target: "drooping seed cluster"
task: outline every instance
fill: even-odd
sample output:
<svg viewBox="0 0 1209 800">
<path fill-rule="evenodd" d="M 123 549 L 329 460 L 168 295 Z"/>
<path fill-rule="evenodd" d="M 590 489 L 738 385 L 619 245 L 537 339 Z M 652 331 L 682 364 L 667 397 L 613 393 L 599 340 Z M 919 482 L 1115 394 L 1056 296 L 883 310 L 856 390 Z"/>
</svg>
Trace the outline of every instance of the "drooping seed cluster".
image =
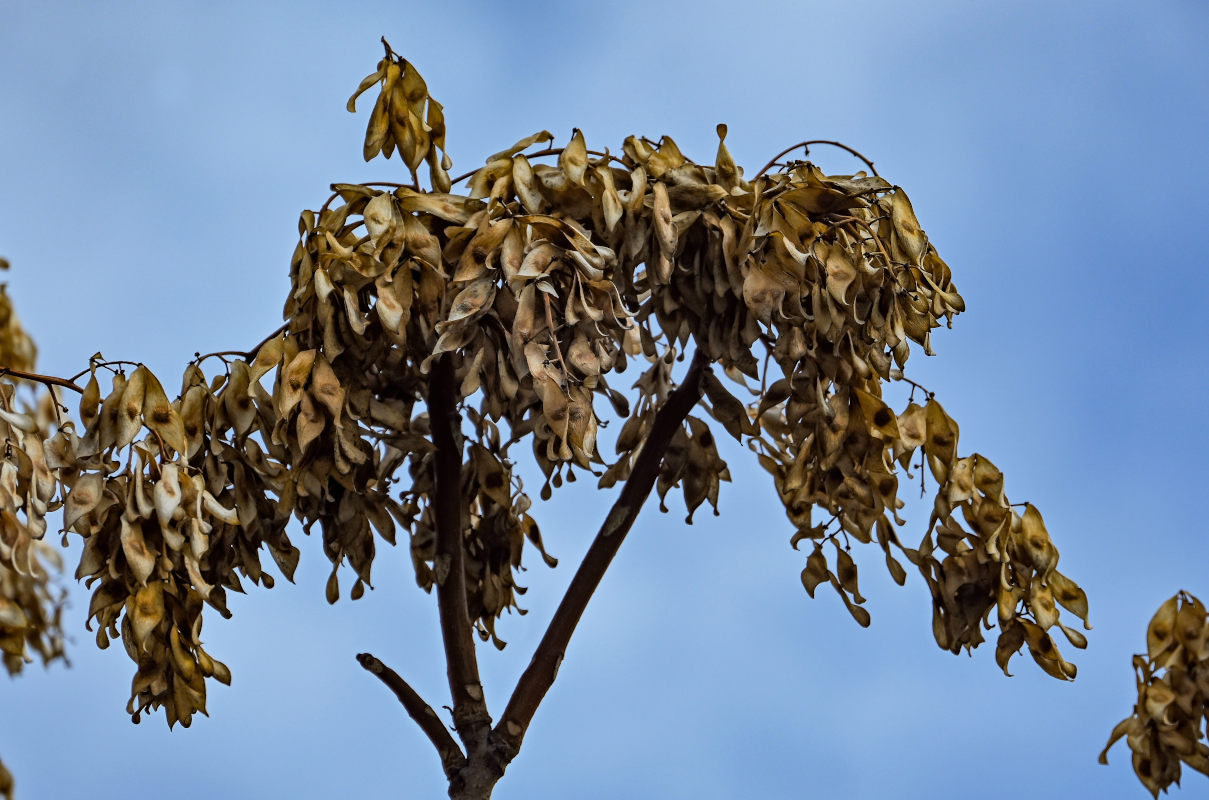
<svg viewBox="0 0 1209 800">
<path fill-rule="evenodd" d="M 1115 727 L 1099 761 L 1106 764 L 1108 750 L 1123 736 L 1132 752 L 1132 765 L 1138 778 L 1155 797 L 1181 780 L 1181 764 L 1209 775 L 1209 641 L 1209 614 L 1199 599 L 1185 592 L 1180 592 L 1163 603 L 1147 626 L 1147 653 L 1134 656 L 1133 662 L 1137 677 L 1138 699 L 1132 714 Z"/>
<path fill-rule="evenodd" d="M 64 638 L 61 621 L 65 593 L 54 586 L 52 578 L 62 567 L 58 553 L 42 541 L 48 526 L 47 514 L 58 507 L 56 477 L 48 461 L 44 443 L 55 418 L 51 395 L 43 393 L 32 407 L 18 400 L 16 381 L 0 379 L 0 438 L 4 450 L 0 462 L 0 658 L 10 676 L 21 671 L 33 652 L 46 664 L 64 656 Z M 35 367 L 36 347 L 21 325 L 5 287 L 0 284 L 0 366 L 28 372 Z M 0 270 L 8 269 L 8 262 L 0 258 Z"/>
<path fill-rule="evenodd" d="M 72 425 L 63 425 L 51 441 L 65 493 L 64 527 L 84 537 L 84 548 L 76 576 L 94 588 L 88 618 L 97 623 L 97 644 L 104 648 L 119 634 L 129 656 L 138 665 L 128 709 L 136 723 L 148 709 L 164 707 L 169 724 L 190 724 L 193 713 L 205 711 L 205 677 L 230 682 L 229 669 L 204 649 L 201 636 L 203 606 L 207 604 L 228 617 L 227 590 L 243 591 L 241 576 L 270 587 L 274 579 L 262 570 L 259 549 L 266 547 L 286 577 L 291 577 L 299 555 L 284 532 L 290 511 L 283 453 L 266 452 L 265 442 L 276 421 L 260 381 L 271 359 L 262 357 L 250 365 L 240 360 L 229 364 L 227 373 L 208 381 L 196 363 L 187 367 L 178 399 L 170 402 L 159 380 L 144 366 L 112 375 L 110 391 L 102 398 L 96 365 L 85 388 L 80 410 L 84 436 L 77 436 Z M 281 348 L 269 345 L 260 352 L 270 357 Z"/>
</svg>

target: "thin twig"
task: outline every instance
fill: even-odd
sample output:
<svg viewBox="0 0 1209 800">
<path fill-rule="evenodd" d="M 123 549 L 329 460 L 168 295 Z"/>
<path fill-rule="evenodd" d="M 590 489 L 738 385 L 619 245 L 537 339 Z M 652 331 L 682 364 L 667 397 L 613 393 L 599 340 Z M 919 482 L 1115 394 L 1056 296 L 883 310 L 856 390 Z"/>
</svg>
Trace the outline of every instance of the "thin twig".
<svg viewBox="0 0 1209 800">
<path fill-rule="evenodd" d="M 60 427 L 63 425 L 62 412 L 67 410 L 67 408 L 59 402 L 57 394 L 53 385 L 48 386 L 48 391 L 52 399 L 52 403 L 55 411 L 56 425 Z"/>
<path fill-rule="evenodd" d="M 433 507 L 436 526 L 436 557 L 439 573 L 436 592 L 456 730 L 469 750 L 473 750 L 486 738 L 491 722 L 482 690 L 471 622 L 467 607 L 463 558 L 462 446 L 459 440 L 461 420 L 457 410 L 457 395 L 453 362 L 449 353 L 439 356 L 431 371 L 427 403 L 433 439 L 436 450 L 433 463 L 434 473 Z"/>
<path fill-rule="evenodd" d="M 914 387 L 919 389 L 925 393 L 929 399 L 934 398 L 935 393 L 918 383 L 904 376 L 902 376 L 896 379 L 907 383 Z"/>
<path fill-rule="evenodd" d="M 90 366 L 68 378 L 69 381 L 74 381 L 93 371 L 97 367 L 107 368 L 116 374 L 122 370 L 113 370 L 114 365 L 119 367 L 124 366 L 136 367 L 143 366 L 141 362 L 122 360 L 99 360 L 95 361 L 90 361 Z"/>
<path fill-rule="evenodd" d="M 237 356 L 246 361 L 253 359 L 260 349 L 287 330 L 289 323 L 285 323 L 276 329 L 247 351 L 218 351 L 202 355 L 196 355 L 194 359 L 194 363 L 198 363 L 212 357 Z"/>
<path fill-rule="evenodd" d="M 593 150 L 586 150 L 587 154 L 608 159 L 617 163 L 624 169 L 628 171 L 632 169 L 632 165 L 614 155 L 604 152 Z M 532 158 L 555 155 L 561 154 L 566 148 L 547 148 L 542 150 L 530 153 L 517 153 L 523 155 L 527 158 Z M 451 180 L 451 185 L 456 184 L 471 177 L 485 167 L 480 167 Z"/>
<path fill-rule="evenodd" d="M 555 330 L 550 298 L 548 294 L 543 293 L 543 298 L 545 302 L 545 308 L 547 324 L 557 357 L 563 373 L 564 379 L 563 391 L 564 395 L 568 394 L 568 388 L 571 378 L 571 374 L 563 358 Z"/>
<path fill-rule="evenodd" d="M 19 370 L 4 366 L 0 366 L 0 374 L 7 375 L 17 378 L 41 383 L 49 386 L 52 385 L 59 386 L 73 390 L 83 395 L 83 389 L 73 382 L 73 379 L 67 379 Z"/>
<path fill-rule="evenodd" d="M 441 760 L 442 766 L 447 777 L 451 777 L 465 765 L 466 759 L 462 751 L 434 710 L 401 676 L 370 653 L 361 653 L 356 656 L 359 665 L 377 677 L 394 693 L 409 715 L 419 726 L 435 747 Z"/>
<path fill-rule="evenodd" d="M 876 244 L 886 264 L 885 270 L 890 270 L 893 263 L 881 239 L 878 235 L 866 221 L 852 216 L 842 216 L 832 220 L 833 226 L 850 222 L 863 226 L 870 235 Z"/>
<path fill-rule="evenodd" d="M 637 458 L 632 471 L 573 578 L 528 666 L 521 676 L 498 725 L 493 732 L 493 739 L 501 745 L 502 756 L 509 759 L 515 755 L 540 703 L 552 685 L 570 639 L 591 597 L 654 487 L 667 448 L 686 417 L 700 399 L 703 391 L 703 377 L 709 361 L 698 348 L 682 384 L 671 394 L 656 415 L 652 429 Z"/>
<path fill-rule="evenodd" d="M 387 181 L 369 181 L 354 185 L 367 187 L 372 186 L 381 186 L 399 188 L 407 188 L 417 192 L 421 191 L 416 183 L 410 184 Z M 317 214 L 317 218 L 321 218 L 323 212 L 327 210 L 334 199 L 341 196 L 341 192 L 333 190 L 329 197 L 320 208 Z"/>
<path fill-rule="evenodd" d="M 812 145 L 823 144 L 834 146 L 845 150 L 865 163 L 874 175 L 880 177 L 872 161 L 854 149 L 840 142 L 831 140 L 810 140 L 799 143 L 787 148 L 776 155 L 751 179 L 752 184 L 761 177 L 778 162 L 781 157 L 798 148 L 807 148 Z"/>
</svg>

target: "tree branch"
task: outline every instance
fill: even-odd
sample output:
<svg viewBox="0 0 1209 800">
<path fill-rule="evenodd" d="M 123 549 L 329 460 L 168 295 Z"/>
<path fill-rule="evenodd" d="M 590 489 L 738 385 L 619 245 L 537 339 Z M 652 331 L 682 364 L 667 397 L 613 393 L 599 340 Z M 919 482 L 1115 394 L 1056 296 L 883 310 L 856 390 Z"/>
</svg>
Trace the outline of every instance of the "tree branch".
<svg viewBox="0 0 1209 800">
<path fill-rule="evenodd" d="M 833 146 L 843 149 L 858 158 L 866 164 L 875 177 L 879 175 L 874 166 L 873 162 L 851 147 L 840 142 L 831 140 L 811 140 L 796 144 L 785 149 L 772 158 L 749 182 L 753 183 L 768 172 L 777 162 L 781 157 L 798 148 L 806 148 L 806 155 L 809 155 L 809 146 L 817 144 L 824 144 Z"/>
<path fill-rule="evenodd" d="M 467 609 L 464 567 L 462 472 L 462 450 L 454 368 L 450 353 L 438 357 L 431 370 L 427 403 L 433 441 L 435 445 L 433 507 L 436 529 L 436 549 L 437 599 L 456 731 L 471 751 L 486 738 L 491 722 L 482 690 L 471 623 Z"/>
<path fill-rule="evenodd" d="M 17 378 L 42 383 L 48 386 L 59 386 L 70 389 L 78 393 L 83 393 L 83 389 L 73 382 L 72 380 L 14 369 L 6 366 L 0 366 L 0 375 L 7 375 Z"/>
<path fill-rule="evenodd" d="M 590 599 L 648 497 L 657 479 L 664 455 L 672 439 L 702 395 L 704 374 L 709 361 L 698 348 L 683 382 L 669 397 L 657 414 L 650 433 L 637 458 L 632 471 L 573 578 L 528 666 L 521 676 L 498 725 L 493 732 L 493 738 L 502 745 L 502 756 L 509 760 L 514 757 L 537 708 L 553 683 L 570 639 Z"/>
<path fill-rule="evenodd" d="M 437 750 L 446 776 L 452 778 L 466 763 L 465 756 L 437 714 L 401 676 L 370 653 L 361 653 L 356 656 L 358 663 L 369 672 L 377 677 L 394 693 L 409 715 L 419 726 Z"/>
<path fill-rule="evenodd" d="M 287 330 L 289 326 L 288 322 L 276 329 L 247 351 L 220 351 L 209 353 L 205 355 L 195 354 L 194 362 L 198 363 L 212 357 L 232 356 L 236 356 L 245 361 L 250 361 L 256 356 L 260 349 Z"/>
</svg>

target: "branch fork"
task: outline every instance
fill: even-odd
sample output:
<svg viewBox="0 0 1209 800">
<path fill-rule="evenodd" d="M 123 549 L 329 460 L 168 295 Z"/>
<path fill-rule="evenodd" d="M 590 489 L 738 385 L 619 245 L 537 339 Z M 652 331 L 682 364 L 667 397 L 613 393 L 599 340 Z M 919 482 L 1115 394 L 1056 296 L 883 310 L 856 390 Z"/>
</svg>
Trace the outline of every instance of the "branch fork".
<svg viewBox="0 0 1209 800">
<path fill-rule="evenodd" d="M 396 673 L 368 652 L 356 656 L 359 663 L 391 690 L 434 745 L 450 783 L 451 798 L 487 798 L 519 749 L 537 708 L 553 684 L 572 635 L 588 603 L 654 487 L 669 444 L 703 394 L 709 359 L 698 350 L 681 385 L 666 398 L 627 479 L 566 591 L 528 665 L 520 677 L 498 724 L 493 728 L 482 689 L 471 622 L 467 609 L 463 566 L 460 421 L 452 360 L 444 355 L 433 366 L 427 401 L 436 453 L 434 461 L 435 484 L 433 501 L 437 530 L 437 558 L 448 560 L 449 570 L 436 588 L 451 696 L 454 728 L 464 747 L 460 747 L 433 709 Z"/>
</svg>

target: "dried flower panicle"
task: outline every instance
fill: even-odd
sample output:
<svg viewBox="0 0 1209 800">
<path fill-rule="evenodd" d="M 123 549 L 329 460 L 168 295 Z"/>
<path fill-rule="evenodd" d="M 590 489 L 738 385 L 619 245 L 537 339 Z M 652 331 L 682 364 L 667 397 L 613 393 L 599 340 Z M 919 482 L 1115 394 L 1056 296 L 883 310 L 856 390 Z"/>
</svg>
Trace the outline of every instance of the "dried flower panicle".
<svg viewBox="0 0 1209 800">
<path fill-rule="evenodd" d="M 44 664 L 64 657 L 64 636 L 61 625 L 66 592 L 54 586 L 53 577 L 61 571 L 62 563 L 58 553 L 42 541 L 48 526 L 46 515 L 59 507 L 57 475 L 48 464 L 44 443 L 57 411 L 50 393 L 41 394 L 32 406 L 18 400 L 17 383 L 11 379 L 0 380 L 0 439 L 4 444 L 0 459 L 0 656 L 10 676 L 20 672 L 30 657 L 30 652 L 36 653 Z M 6 367 L 24 372 L 33 369 L 37 349 L 19 322 L 9 295 L 0 285 L 0 372 Z M 8 269 L 8 262 L 0 258 L 0 269 Z"/>
<path fill-rule="evenodd" d="M 169 724 L 189 725 L 195 712 L 205 713 L 206 677 L 229 683 L 230 670 L 205 650 L 201 638 L 203 606 L 209 605 L 228 617 L 226 590 L 243 591 L 241 576 L 270 587 L 274 579 L 261 568 L 259 550 L 266 547 L 287 579 L 291 577 L 299 555 L 284 532 L 291 508 L 278 500 L 286 496 L 286 467 L 265 448 L 263 432 L 273 428 L 272 406 L 258 381 L 274 362 L 267 357 L 254 362 L 232 361 L 226 374 L 208 381 L 196 363 L 187 368 L 179 397 L 170 402 L 159 379 L 141 364 L 128 375 L 116 371 L 108 393 L 102 400 L 96 361 L 81 403 L 82 438 L 68 422 L 49 442 L 65 490 L 64 527 L 85 539 L 76 577 L 95 587 L 89 609 L 89 621 L 97 621 L 97 644 L 103 648 L 119 635 L 130 658 L 138 665 L 128 709 L 136 723 L 147 710 L 163 707 Z"/>
<path fill-rule="evenodd" d="M 57 509 L 57 478 L 46 462 L 44 442 L 57 408 L 50 393 L 41 395 L 34 407 L 17 407 L 16 383 L 0 379 L 0 436 L 5 444 L 0 465 L 0 661 L 10 676 L 18 675 L 36 654 L 44 665 L 59 659 L 66 660 L 62 616 L 67 593 L 53 581 L 62 569 L 62 559 L 54 548 L 42 540 L 47 529 L 46 513 Z M 0 373 L 6 368 L 27 372 L 35 367 L 36 349 L 32 340 L 20 324 L 5 286 L 0 284 Z M 0 760 L 0 796 L 13 800 L 14 778 Z M 8 270 L 9 262 L 0 257 L 0 270 Z"/>
<path fill-rule="evenodd" d="M 335 184 L 322 208 L 301 215 L 282 330 L 245 354 L 221 353 L 222 374 L 206 377 L 202 357 L 187 367 L 175 400 L 147 368 L 94 358 L 76 422 L 30 423 L 0 395 L 0 424 L 16 445 L 0 468 L 1 557 L 17 565 L 45 529 L 44 512 L 62 502 L 65 528 L 85 538 L 77 575 L 95 589 L 89 611 L 102 648 L 118 635 L 137 666 L 129 709 L 134 718 L 162 706 L 171 725 L 205 711 L 206 677 L 229 682 L 231 673 L 202 648 L 203 607 L 228 615 L 227 591 L 274 581 L 259 560 L 264 549 L 289 579 L 299 558 L 285 531 L 292 516 L 309 532 L 317 523 L 332 570 L 325 592 L 336 602 L 342 565 L 352 568 L 354 600 L 369 586 L 378 537 L 393 545 L 399 526 L 407 533 L 417 583 L 426 589 L 445 583 L 452 563 L 436 547 L 437 440 L 457 450 L 466 606 L 481 637 L 503 647 L 495 623 L 517 605 L 525 546 L 553 566 L 512 460 L 513 446 L 528 447 L 545 478 L 541 498 L 587 471 L 606 489 L 628 479 L 677 383 L 676 368 L 690 350 L 720 369 L 703 373 L 701 406 L 672 435 L 655 480 L 662 510 L 674 488 L 682 493 L 689 521 L 705 501 L 717 512 L 721 483 L 731 475 L 716 446 L 716 430 L 746 444 L 770 474 L 796 532 L 792 543 L 813 542 L 801 578 L 808 593 L 829 582 L 860 624 L 869 624 L 849 544 L 876 542 L 895 581 L 906 580 L 900 556 L 917 567 L 932 591 L 936 642 L 953 653 L 976 646 L 995 611 L 1000 666 L 1024 646 L 1051 676 L 1074 677 L 1049 634 L 1057 626 L 1077 648 L 1086 640 L 1059 620 L 1059 605 L 1087 622 L 1086 597 L 1056 566 L 1059 558 L 1036 508 L 1008 503 L 1001 473 L 982 455 L 958 456 L 958 426 L 932 396 L 897 413 L 883 400 L 883 384 L 900 379 L 914 343 L 930 353 L 930 331 L 965 309 L 947 266 L 924 234 L 905 191 L 875 174 L 828 175 L 809 160 L 773 163 L 749 179 L 728 152 L 724 125 L 713 164 L 694 163 L 671 139 L 626 138 L 617 154 L 590 149 L 580 130 L 562 148 L 533 149 L 554 139 L 547 130 L 519 140 L 464 177 L 450 179 L 442 108 L 413 66 L 388 50 L 348 103 L 377 85 L 363 156 L 401 156 L 412 183 Z M 911 477 L 916 457 L 937 481 L 932 520 L 918 548 L 899 540 L 900 474 Z M 0 294 L 0 342 L 15 369 L 33 357 Z M 611 458 L 602 455 L 598 435 L 610 420 L 619 424 Z M 417 170 L 426 162 L 432 191 L 420 189 Z"/>
<path fill-rule="evenodd" d="M 355 112 L 355 103 L 358 97 L 375 85 L 380 85 L 380 91 L 371 115 L 363 152 L 366 162 L 380 153 L 389 158 L 396 149 L 414 177 L 420 165 L 427 162 L 433 184 L 440 191 L 448 191 L 450 160 L 444 150 L 444 126 L 443 107 L 430 96 L 425 82 L 413 65 L 393 53 L 387 45 L 387 55 L 378 64 L 376 70 L 365 78 L 347 103 L 348 112 Z"/>
<path fill-rule="evenodd" d="M 1199 599 L 1183 591 L 1163 602 L 1147 627 L 1147 652 L 1134 656 L 1133 662 L 1137 678 L 1138 700 L 1131 715 L 1116 726 L 1099 758 L 1101 764 L 1107 764 L 1107 751 L 1123 736 L 1132 752 L 1132 766 L 1138 778 L 1154 797 L 1180 781 L 1182 764 L 1209 776 L 1209 661 L 1209 614 Z"/>
</svg>

